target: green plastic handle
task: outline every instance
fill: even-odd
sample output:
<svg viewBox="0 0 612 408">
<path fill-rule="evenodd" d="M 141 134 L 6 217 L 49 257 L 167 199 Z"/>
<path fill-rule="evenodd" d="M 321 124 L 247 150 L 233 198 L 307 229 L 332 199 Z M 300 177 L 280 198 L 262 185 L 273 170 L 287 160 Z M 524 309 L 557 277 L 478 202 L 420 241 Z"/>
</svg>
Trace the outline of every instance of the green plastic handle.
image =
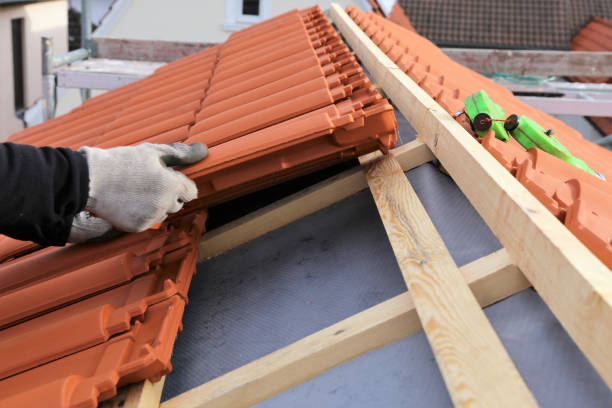
<svg viewBox="0 0 612 408">
<path fill-rule="evenodd" d="M 534 147 L 538 148 L 587 172 L 598 177 L 600 176 L 588 167 L 584 161 L 572 155 L 568 149 L 536 122 L 526 116 L 522 115 L 518 118 L 518 126 L 510 130 L 510 134 L 526 149 Z"/>
</svg>

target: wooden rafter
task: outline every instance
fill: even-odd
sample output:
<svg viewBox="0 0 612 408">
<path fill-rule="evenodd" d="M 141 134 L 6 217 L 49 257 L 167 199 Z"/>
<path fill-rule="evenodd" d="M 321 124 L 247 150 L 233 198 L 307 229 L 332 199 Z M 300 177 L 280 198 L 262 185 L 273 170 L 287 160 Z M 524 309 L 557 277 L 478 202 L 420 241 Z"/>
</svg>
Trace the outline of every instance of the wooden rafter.
<svg viewBox="0 0 612 408">
<path fill-rule="evenodd" d="M 491 229 L 555 315 L 607 384 L 612 387 L 612 349 L 609 344 L 612 337 L 612 275 L 607 267 L 598 259 L 508 172 L 462 127 L 383 53 L 338 5 L 332 5 L 331 18 L 364 65 L 402 113 L 419 133 L 422 141 L 426 143 Z"/>
<path fill-rule="evenodd" d="M 100 404 L 99 408 L 155 408 L 159 406 L 165 380 L 163 376 L 161 380 L 155 383 L 147 380 L 134 384 L 119 391 L 118 395 L 111 399 L 103 402 Z"/>
<path fill-rule="evenodd" d="M 411 185 L 398 163 L 392 155 L 383 156 L 378 152 L 359 159 L 366 172 L 366 177 L 388 237 L 443 377 L 452 400 L 456 407 L 472 405 L 517 407 L 538 406 L 535 400 L 465 281 Z"/>
</svg>

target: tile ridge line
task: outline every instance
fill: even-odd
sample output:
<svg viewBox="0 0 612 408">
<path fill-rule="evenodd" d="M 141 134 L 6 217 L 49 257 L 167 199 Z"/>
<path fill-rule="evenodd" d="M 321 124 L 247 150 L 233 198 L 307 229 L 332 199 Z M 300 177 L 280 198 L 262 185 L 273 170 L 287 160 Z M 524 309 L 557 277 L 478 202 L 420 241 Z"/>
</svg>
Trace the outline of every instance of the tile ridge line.
<svg viewBox="0 0 612 408">
<path fill-rule="evenodd" d="M 187 139 L 191 138 L 191 132 L 192 128 L 196 123 L 196 119 L 199 114 L 204 108 L 203 103 L 207 96 L 209 91 L 218 66 L 221 59 L 221 52 L 226 45 L 226 42 L 220 44 L 220 46 L 217 50 L 214 64 L 210 72 L 210 76 L 209 76 L 205 85 L 204 94 L 200 100 L 200 104 L 198 110 L 194 114 L 193 121 L 186 126 L 188 126 L 187 133 Z"/>
</svg>

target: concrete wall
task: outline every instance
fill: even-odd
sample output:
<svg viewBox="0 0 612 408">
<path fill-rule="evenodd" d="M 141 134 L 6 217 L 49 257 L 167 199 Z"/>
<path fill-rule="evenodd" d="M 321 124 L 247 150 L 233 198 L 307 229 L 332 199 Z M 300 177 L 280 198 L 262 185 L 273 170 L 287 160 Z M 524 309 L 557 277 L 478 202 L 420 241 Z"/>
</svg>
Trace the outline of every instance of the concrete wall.
<svg viewBox="0 0 612 408">
<path fill-rule="evenodd" d="M 210 43 L 224 42 L 232 32 L 223 28 L 226 21 L 226 1 L 212 0 L 178 0 L 174 1 L 160 0 L 119 0 L 119 4 L 113 6 L 117 11 L 114 16 L 102 22 L 101 29 L 94 33 L 94 37 L 101 37 L 146 40 L 159 40 L 185 42 Z M 270 13 L 269 18 L 296 8 L 306 8 L 318 3 L 323 10 L 328 9 L 332 1 L 292 0 L 268 0 Z M 367 7 L 367 0 L 336 0 L 340 5 L 345 6 L 351 4 L 361 7 Z"/>
<path fill-rule="evenodd" d="M 15 117 L 14 96 L 11 22 L 14 18 L 24 18 L 24 37 L 23 41 L 24 53 L 24 74 L 25 102 L 26 108 L 32 105 L 42 96 L 41 81 L 41 36 L 53 36 L 55 55 L 67 52 L 68 45 L 67 30 L 67 5 L 66 0 L 56 0 L 44 2 L 34 3 L 25 5 L 9 6 L 0 7 L 0 140 L 4 140 L 11 134 L 23 128 L 22 122 Z"/>
</svg>

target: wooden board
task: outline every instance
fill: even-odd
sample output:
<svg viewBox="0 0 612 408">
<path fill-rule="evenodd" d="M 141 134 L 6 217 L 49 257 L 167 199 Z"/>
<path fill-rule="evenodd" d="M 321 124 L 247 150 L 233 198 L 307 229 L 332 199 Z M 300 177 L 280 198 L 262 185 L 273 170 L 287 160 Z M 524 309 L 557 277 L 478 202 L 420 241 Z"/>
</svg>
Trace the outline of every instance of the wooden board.
<svg viewBox="0 0 612 408">
<path fill-rule="evenodd" d="M 57 87 L 68 88 L 77 88 L 100 89 L 110 90 L 133 82 L 152 74 L 155 70 L 165 64 L 156 62 L 132 61 L 105 59 L 86 59 L 88 60 L 78 61 L 67 66 L 62 67 L 56 70 L 57 82 Z"/>
<path fill-rule="evenodd" d="M 366 310 L 259 359 L 162 403 L 161 408 L 232 407 L 247 407 L 264 400 L 366 352 L 388 344 L 421 331 L 420 321 L 410 295 L 406 292 Z M 512 265 L 504 249 L 459 268 L 483 307 L 527 288 L 529 284 L 518 268 Z"/>
<path fill-rule="evenodd" d="M 490 49 L 442 48 L 442 50 L 455 61 L 478 72 L 490 74 L 497 73 L 504 73 L 533 76 L 612 76 L 612 52 L 551 51 L 547 50 L 512 50 Z"/>
<path fill-rule="evenodd" d="M 367 188 L 367 183 L 364 175 L 360 168 L 354 168 L 337 175 L 297 193 L 205 234 L 200 242 L 198 262 L 213 257 L 312 213 L 317 211 Z M 408 170 L 434 159 L 428 147 L 419 141 L 413 141 L 392 150 L 392 153 L 401 164 L 404 170 Z"/>
<path fill-rule="evenodd" d="M 148 380 L 125 387 L 119 390 L 117 396 L 100 404 L 98 408 L 155 408 L 159 407 L 165 379 L 165 376 L 159 381 L 154 383 Z"/>
<path fill-rule="evenodd" d="M 608 385 L 612 388 L 612 348 L 610 344 L 612 337 L 612 272 L 600 261 L 446 112 L 388 58 L 359 28 L 339 6 L 333 4 L 330 17 L 366 67 L 435 154 L 517 264 L 564 327 Z"/>
<path fill-rule="evenodd" d="M 536 402 L 465 281 L 402 169 L 392 155 L 373 154 L 360 160 L 366 172 L 366 177 L 390 242 L 430 344 L 452 400 L 455 406 L 512 407 L 538 406 Z"/>
</svg>

